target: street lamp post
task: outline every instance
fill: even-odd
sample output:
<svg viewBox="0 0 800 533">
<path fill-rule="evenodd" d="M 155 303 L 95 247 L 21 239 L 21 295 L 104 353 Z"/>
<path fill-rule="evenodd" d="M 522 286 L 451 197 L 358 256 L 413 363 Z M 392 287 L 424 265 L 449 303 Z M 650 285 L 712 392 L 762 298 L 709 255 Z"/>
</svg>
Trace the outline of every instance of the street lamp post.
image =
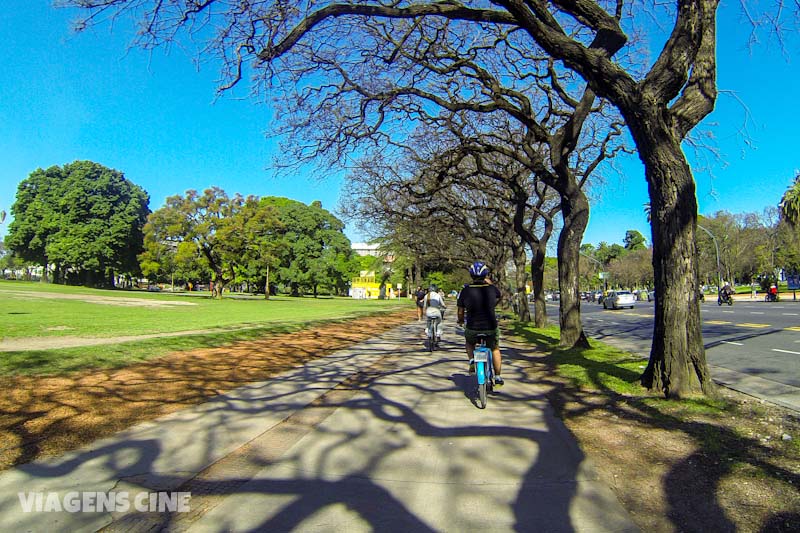
<svg viewBox="0 0 800 533">
<path fill-rule="evenodd" d="M 698 228 L 702 230 L 708 234 L 711 238 L 715 246 L 717 266 L 718 280 L 718 292 L 722 288 L 721 271 L 720 266 L 719 249 L 717 241 L 714 235 L 710 231 L 699 224 L 697 224 Z"/>
</svg>

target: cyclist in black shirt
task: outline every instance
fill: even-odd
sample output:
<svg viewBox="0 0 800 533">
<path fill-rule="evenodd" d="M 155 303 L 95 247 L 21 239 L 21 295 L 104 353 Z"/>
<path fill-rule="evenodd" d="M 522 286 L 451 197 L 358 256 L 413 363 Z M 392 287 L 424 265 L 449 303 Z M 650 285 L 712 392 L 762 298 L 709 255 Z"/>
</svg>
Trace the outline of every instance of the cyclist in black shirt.
<svg viewBox="0 0 800 533">
<path fill-rule="evenodd" d="M 488 267 L 482 262 L 475 262 L 470 266 L 469 271 L 473 282 L 464 286 L 457 300 L 458 314 L 457 322 L 460 326 L 464 325 L 466 315 L 465 337 L 466 351 L 470 362 L 469 372 L 474 372 L 473 354 L 478 334 L 488 335 L 487 345 L 492 351 L 496 387 L 501 387 L 504 383 L 501 373 L 501 354 L 499 346 L 499 329 L 495 312 L 495 308 L 501 297 L 501 293 L 488 277 L 489 271 Z"/>
</svg>

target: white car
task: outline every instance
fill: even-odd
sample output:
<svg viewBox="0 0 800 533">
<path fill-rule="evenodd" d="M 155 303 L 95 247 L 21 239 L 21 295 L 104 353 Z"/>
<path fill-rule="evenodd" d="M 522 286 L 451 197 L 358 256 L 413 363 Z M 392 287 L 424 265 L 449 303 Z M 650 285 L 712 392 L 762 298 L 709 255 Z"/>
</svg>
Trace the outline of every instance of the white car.
<svg viewBox="0 0 800 533">
<path fill-rule="evenodd" d="M 623 307 L 629 307 L 633 310 L 635 303 L 635 296 L 629 291 L 610 291 L 603 301 L 603 305 L 604 309 L 608 309 L 610 307 L 613 309 L 617 309 Z"/>
</svg>

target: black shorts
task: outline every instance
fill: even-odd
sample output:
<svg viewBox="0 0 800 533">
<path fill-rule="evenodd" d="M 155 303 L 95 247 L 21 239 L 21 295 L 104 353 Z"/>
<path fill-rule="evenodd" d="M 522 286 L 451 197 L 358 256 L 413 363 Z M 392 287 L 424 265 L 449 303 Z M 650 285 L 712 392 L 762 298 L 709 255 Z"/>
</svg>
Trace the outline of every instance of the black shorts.
<svg viewBox="0 0 800 533">
<path fill-rule="evenodd" d="M 493 350 L 499 346 L 500 331 L 499 327 L 494 330 L 474 330 L 467 328 L 464 329 L 465 339 L 467 343 L 474 345 L 478 343 L 477 335 L 481 334 L 490 336 L 486 340 L 486 346 Z"/>
</svg>

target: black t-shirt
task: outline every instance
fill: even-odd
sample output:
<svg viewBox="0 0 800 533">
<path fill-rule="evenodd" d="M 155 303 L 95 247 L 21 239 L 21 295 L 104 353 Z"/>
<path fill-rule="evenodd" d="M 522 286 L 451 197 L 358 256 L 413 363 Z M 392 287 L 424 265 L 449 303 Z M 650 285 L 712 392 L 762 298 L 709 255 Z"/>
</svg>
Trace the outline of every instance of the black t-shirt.
<svg viewBox="0 0 800 533">
<path fill-rule="evenodd" d="M 415 297 L 416 295 L 416 301 L 418 305 L 422 306 L 423 302 L 424 299 L 427 293 L 427 292 L 421 289 L 421 290 L 417 291 Z"/>
<path fill-rule="evenodd" d="M 497 321 L 495 313 L 495 308 L 501 296 L 499 289 L 494 285 L 483 282 L 475 282 L 464 286 L 457 300 L 457 307 L 463 307 L 466 311 L 466 325 L 469 329 L 476 330 L 494 330 L 497 326 Z"/>
</svg>

